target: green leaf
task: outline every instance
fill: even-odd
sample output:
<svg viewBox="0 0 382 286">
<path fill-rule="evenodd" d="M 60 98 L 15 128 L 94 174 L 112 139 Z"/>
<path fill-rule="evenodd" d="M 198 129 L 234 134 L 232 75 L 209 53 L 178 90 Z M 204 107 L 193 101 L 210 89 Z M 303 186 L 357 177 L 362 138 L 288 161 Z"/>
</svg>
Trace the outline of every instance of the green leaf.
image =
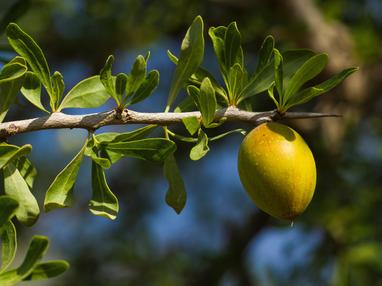
<svg viewBox="0 0 382 286">
<path fill-rule="evenodd" d="M 203 22 L 202 18 L 199 16 L 197 16 L 191 25 L 186 34 L 181 46 L 180 54 L 178 63 L 176 67 L 174 75 L 172 81 L 168 99 L 166 108 L 167 112 L 174 101 L 177 96 L 183 85 L 192 74 L 196 72 L 202 61 L 204 52 Z"/>
<path fill-rule="evenodd" d="M 58 109 L 60 111 L 66 108 L 95 108 L 103 105 L 110 97 L 110 95 L 102 83 L 99 76 L 95 76 L 85 79 L 80 82 L 69 91 L 62 101 Z"/>
<path fill-rule="evenodd" d="M 57 208 L 62 208 L 71 206 L 73 198 L 73 188 L 76 181 L 79 169 L 82 162 L 83 157 L 86 146 L 88 141 L 86 140 L 85 144 L 78 153 L 72 160 L 56 177 L 48 189 L 45 196 L 44 206 L 44 210 L 47 212 Z"/>
<path fill-rule="evenodd" d="M 62 74 L 60 72 L 56 71 L 52 76 L 51 79 L 53 87 L 54 99 L 54 108 L 52 108 L 52 110 L 56 110 L 64 92 L 65 88 L 65 86 Z"/>
<path fill-rule="evenodd" d="M 205 126 L 208 126 L 214 121 L 215 113 L 217 106 L 214 88 L 213 87 L 209 78 L 205 78 L 202 82 L 199 94 L 198 100 L 198 104 L 202 115 L 202 119 Z"/>
<path fill-rule="evenodd" d="M 107 60 L 103 68 L 101 69 L 100 74 L 100 79 L 106 90 L 109 95 L 114 98 L 116 102 L 119 105 L 121 103 L 122 99 L 116 94 L 115 89 L 115 83 L 112 74 L 112 66 L 114 62 L 114 56 L 110 55 Z"/>
<path fill-rule="evenodd" d="M 271 86 L 274 81 L 274 64 L 272 60 L 270 63 L 259 72 L 254 75 L 243 89 L 238 97 L 237 105 L 244 100 L 252 96 L 267 90 Z M 283 53 L 283 72 L 284 80 L 288 78 L 296 72 L 296 69 L 314 55 L 313 51 L 301 49 L 299 50 L 293 50 Z"/>
<path fill-rule="evenodd" d="M 275 42 L 273 36 L 269 35 L 264 40 L 260 49 L 258 62 L 255 73 L 258 73 L 264 69 L 270 62 L 272 58 L 274 46 Z"/>
<path fill-rule="evenodd" d="M 6 196 L 2 195 L 1 197 L 0 195 L 0 228 L 8 222 L 14 215 L 19 205 L 18 201 L 10 196 Z"/>
<path fill-rule="evenodd" d="M 107 183 L 104 171 L 98 164 L 92 162 L 92 183 L 93 195 L 91 200 L 89 203 L 89 210 L 95 215 L 104 217 L 110 219 L 114 220 L 118 213 L 119 209 L 118 200 L 114 194 L 111 191 Z"/>
<path fill-rule="evenodd" d="M 41 110 L 45 112 L 49 113 L 42 104 L 41 101 L 41 83 L 38 77 L 32 72 L 27 71 L 23 84 L 21 88 L 21 92 L 26 99 L 35 106 Z"/>
<path fill-rule="evenodd" d="M 223 138 L 231 134 L 238 133 L 242 134 L 244 137 L 247 133 L 244 129 L 240 128 L 238 129 L 236 129 L 228 131 L 224 133 L 218 135 L 208 139 L 210 140 L 208 141 L 215 141 Z"/>
<path fill-rule="evenodd" d="M 60 275 L 66 271 L 69 267 L 69 265 L 66 261 L 62 260 L 53 260 L 51 261 L 38 263 L 33 269 L 32 273 L 30 275 L 23 279 L 23 281 L 27 281 L 32 280 L 34 281 L 38 280 L 43 280 L 55 277 Z"/>
<path fill-rule="evenodd" d="M 24 78 L 27 71 L 27 66 L 24 60 L 24 64 L 16 62 L 11 62 L 3 66 L 0 72 L 0 93 L 1 97 L 0 106 L 0 122 L 2 122 L 7 113 L 9 108 L 11 104 L 15 102 L 16 97 L 23 83 Z"/>
<path fill-rule="evenodd" d="M 178 105 L 174 110 L 174 112 L 178 112 L 176 113 L 183 112 L 194 111 L 197 109 L 196 104 L 192 96 L 186 96 Z"/>
<path fill-rule="evenodd" d="M 327 63 L 328 59 L 327 54 L 319 54 L 312 57 L 303 64 L 296 72 L 292 77 L 289 82 L 285 90 L 285 99 L 284 103 L 295 93 L 301 88 L 304 83 L 310 80 L 319 74 L 323 70 Z"/>
<path fill-rule="evenodd" d="M 53 95 L 53 91 L 49 68 L 47 62 L 41 49 L 33 39 L 26 33 L 15 23 L 10 23 L 7 28 L 7 34 L 8 40 L 13 49 L 27 61 L 32 70 L 39 79 L 40 81 L 45 87 L 50 97 L 52 106 Z"/>
<path fill-rule="evenodd" d="M 180 214 L 184 207 L 187 199 L 187 195 L 184 182 L 182 178 L 175 159 L 174 154 L 168 156 L 164 162 L 164 175 L 168 182 L 169 186 L 166 195 L 166 202 L 169 206 L 173 208 L 177 214 Z"/>
<path fill-rule="evenodd" d="M 145 58 L 141 55 L 139 55 L 136 59 L 134 63 L 131 71 L 129 75 L 128 76 L 126 90 L 127 97 L 131 96 L 134 92 L 136 92 L 141 85 L 145 79 L 146 75 L 146 62 Z"/>
<path fill-rule="evenodd" d="M 183 118 L 182 121 L 187 130 L 190 134 L 191 135 L 193 135 L 199 130 L 200 126 L 200 122 L 197 117 L 186 117 L 188 118 Z"/>
<path fill-rule="evenodd" d="M 230 102 L 234 104 L 236 102 L 236 98 L 238 97 L 246 82 L 246 76 L 242 68 L 239 64 L 236 64 L 229 69 L 228 80 L 228 84 L 227 86 L 229 94 Z"/>
<path fill-rule="evenodd" d="M 191 149 L 190 154 L 190 159 L 195 161 L 199 160 L 205 156 L 209 150 L 208 143 L 208 138 L 206 134 L 204 133 L 202 129 L 199 129 L 198 138 L 197 144 Z"/>
<path fill-rule="evenodd" d="M 204 78 L 207 77 L 209 78 L 215 90 L 216 94 L 220 96 L 224 101 L 224 102 L 228 104 L 228 98 L 226 93 L 224 89 L 220 85 L 211 73 L 202 67 L 199 67 L 195 73 L 191 75 L 191 76 L 186 83 L 186 85 L 191 85 L 189 84 L 196 85 L 199 89 L 201 84 L 201 83 Z M 173 63 L 177 64 L 179 59 L 168 50 L 167 52 L 170 59 Z"/>
<path fill-rule="evenodd" d="M 159 83 L 159 73 L 157 70 L 153 70 L 149 72 L 147 77 L 146 78 L 135 93 L 131 99 L 128 103 L 128 105 L 134 104 L 144 100 L 145 99 L 151 95 L 152 93 L 157 87 Z"/>
<path fill-rule="evenodd" d="M 37 175 L 37 171 L 30 161 L 30 160 L 25 157 L 22 157 L 18 159 L 17 164 L 17 168 L 27 184 L 30 189 L 32 189 L 34 182 L 35 178 Z"/>
<path fill-rule="evenodd" d="M 142 127 L 129 132 L 119 133 L 111 140 L 113 143 L 120 142 L 125 142 L 134 140 L 141 139 L 145 137 L 153 131 L 157 126 L 158 125 L 149 125 Z"/>
<path fill-rule="evenodd" d="M 30 226 L 34 224 L 37 220 L 40 212 L 38 204 L 36 199 L 31 192 L 26 182 L 22 176 L 14 163 L 9 163 L 4 169 L 4 190 L 6 195 L 8 195 L 14 199 L 20 204 L 15 214 L 18 220 L 25 225 Z"/>
<path fill-rule="evenodd" d="M 282 103 L 284 98 L 284 97 L 283 88 L 284 90 L 283 83 L 283 58 L 280 52 L 276 49 L 274 49 L 274 60 L 275 84 L 279 97 L 280 102 Z"/>
<path fill-rule="evenodd" d="M 312 98 L 327 92 L 331 90 L 338 85 L 351 74 L 358 70 L 358 68 L 349 68 L 344 70 L 327 80 L 315 86 L 304 89 L 297 93 L 296 93 L 290 97 L 286 104 L 286 109 L 296 105 L 302 104 L 312 99 Z"/>
<path fill-rule="evenodd" d="M 118 73 L 120 74 L 117 74 L 115 82 L 115 91 L 118 97 L 119 98 L 123 98 L 123 97 L 125 93 L 128 80 L 128 79 L 127 75 L 123 73 Z"/>
<path fill-rule="evenodd" d="M 276 106 L 278 110 L 280 109 L 280 105 L 277 99 L 275 98 L 274 91 L 275 84 L 272 84 L 268 89 L 268 96 L 272 99 Z"/>
<path fill-rule="evenodd" d="M 162 161 L 166 158 L 176 150 L 176 146 L 174 142 L 163 138 L 150 138 L 146 139 L 125 142 L 111 143 L 105 146 L 106 151 L 110 154 L 115 153 L 130 157 L 146 160 L 153 161 Z"/>
<path fill-rule="evenodd" d="M 16 229 L 13 223 L 9 220 L 6 224 L 1 227 L 0 232 L 1 245 L 2 249 L 2 254 L 1 258 L 2 262 L 0 270 L 0 273 L 4 272 L 10 265 L 13 261 L 15 257 L 17 248 Z"/>
<path fill-rule="evenodd" d="M 220 27 L 211 27 L 208 32 L 213 44 L 214 51 L 217 58 L 219 64 L 220 70 L 224 78 L 225 78 L 226 74 L 225 53 L 225 37 L 227 29 L 227 28 L 223 26 L 218 26 Z"/>
<path fill-rule="evenodd" d="M 32 273 L 34 268 L 45 253 L 48 247 L 49 242 L 47 237 L 41 236 L 34 236 L 29 246 L 29 248 L 23 262 L 17 269 L 4 272 L 0 274 L 0 285 L 5 286 L 10 286 L 14 285 L 18 283 L 27 277 Z"/>
<path fill-rule="evenodd" d="M 32 148 L 31 144 L 27 144 L 21 147 L 13 145 L 8 144 L 3 142 L 4 143 L 0 143 L 0 169 L 4 168 L 5 165 L 21 157 L 23 157 L 27 155 L 31 152 Z"/>
<path fill-rule="evenodd" d="M 243 60 L 241 48 L 241 36 L 239 30 L 238 30 L 236 22 L 232 22 L 232 23 L 228 25 L 225 35 L 224 42 L 224 47 L 225 51 L 224 53 L 225 57 L 225 61 L 224 61 L 227 72 L 228 70 L 229 72 L 230 68 L 236 64 L 239 64 L 242 69 L 243 69 Z"/>
</svg>

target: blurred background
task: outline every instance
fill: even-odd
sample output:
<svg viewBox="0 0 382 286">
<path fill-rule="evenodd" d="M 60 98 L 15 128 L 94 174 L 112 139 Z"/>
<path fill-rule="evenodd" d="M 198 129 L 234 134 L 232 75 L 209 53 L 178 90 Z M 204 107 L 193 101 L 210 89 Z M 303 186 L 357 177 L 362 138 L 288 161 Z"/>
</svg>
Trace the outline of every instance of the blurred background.
<svg viewBox="0 0 382 286">
<path fill-rule="evenodd" d="M 13 57 L 4 35 L 4 29 L 10 21 L 15 21 L 37 40 L 44 51 L 52 71 L 59 70 L 64 76 L 68 90 L 81 80 L 99 72 L 109 54 L 116 55 L 115 72 L 128 71 L 136 56 L 151 51 L 149 69 L 156 68 L 162 73 L 160 86 L 154 95 L 134 109 L 161 112 L 164 108 L 174 66 L 166 56 L 167 48 L 178 54 L 181 40 L 194 17 L 202 14 L 206 27 L 224 25 L 237 21 L 242 37 L 247 69 L 252 71 L 256 68 L 257 52 L 265 35 L 274 34 L 279 49 L 306 48 L 330 54 L 330 64 L 317 80 L 322 81 L 341 69 L 357 65 L 361 69 L 332 92 L 302 107 L 304 111 L 338 112 L 344 116 L 340 119 L 296 120 L 288 123 L 306 139 L 315 156 L 318 169 L 318 182 L 314 198 L 308 209 L 291 227 L 288 223 L 272 219 L 257 209 L 241 186 L 236 167 L 238 149 L 243 136 L 235 134 L 211 145 L 211 151 L 202 160 L 194 162 L 187 158 L 191 145 L 180 143 L 176 155 L 188 190 L 188 202 L 179 216 L 163 202 L 168 184 L 163 177 L 161 165 L 130 159 L 122 160 L 106 172 L 111 189 L 120 199 L 120 212 L 117 220 L 111 221 L 91 215 L 86 207 L 91 196 L 90 162 L 87 158 L 82 166 L 74 191 L 76 198 L 75 207 L 41 214 L 39 221 L 32 228 L 18 227 L 20 235 L 19 247 L 22 254 L 33 234 L 49 235 L 51 242 L 48 258 L 69 260 L 71 267 L 67 273 L 46 283 L 38 282 L 30 285 L 154 286 L 211 285 L 229 286 L 264 285 L 382 285 L 382 70 L 382 2 L 378 0 L 272 0 L 268 1 L 252 0 L 36 0 L 13 1 L 0 0 L 1 61 Z M 87 133 L 80 130 L 55 130 L 19 135 L 10 140 L 15 144 L 33 143 L 32 160 L 39 172 L 34 190 L 40 204 L 51 181 L 79 150 Z M 43 115 L 19 96 L 19 104 L 10 111 L 6 121 Z M 206 33 L 206 49 L 203 65 L 218 76 L 218 66 Z M 261 111 L 273 109 L 272 103 L 265 94 L 254 97 L 254 110 Z M 111 101 L 107 106 L 94 110 L 68 110 L 71 114 L 93 112 L 114 108 Z M 250 131 L 251 125 L 225 124 L 217 133 L 240 126 Z M 97 132 L 132 130 L 133 126 L 103 128 Z"/>
</svg>

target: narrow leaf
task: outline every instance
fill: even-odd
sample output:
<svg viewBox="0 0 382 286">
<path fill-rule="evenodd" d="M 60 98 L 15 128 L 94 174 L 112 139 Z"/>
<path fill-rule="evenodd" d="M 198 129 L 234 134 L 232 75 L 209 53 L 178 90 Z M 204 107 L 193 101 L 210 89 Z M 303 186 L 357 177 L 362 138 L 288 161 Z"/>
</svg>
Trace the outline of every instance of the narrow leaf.
<svg viewBox="0 0 382 286">
<path fill-rule="evenodd" d="M 30 275 L 23 279 L 23 281 L 30 281 L 28 280 L 36 281 L 43 280 L 56 277 L 62 274 L 69 268 L 69 264 L 66 261 L 62 260 L 52 260 L 54 261 L 43 262 L 36 264 L 36 265 L 33 269 L 32 273 Z"/>
<path fill-rule="evenodd" d="M 299 90 L 304 83 L 310 80 L 319 74 L 323 70 L 326 65 L 329 57 L 325 54 L 319 54 L 314 56 L 305 62 L 296 72 L 289 81 L 287 86 L 285 90 L 285 99 L 287 100 L 295 93 Z"/>
<path fill-rule="evenodd" d="M 0 275 L 0 285 L 5 286 L 9 286 L 14 285 L 18 283 L 27 277 L 32 273 L 34 268 L 41 259 L 45 253 L 48 247 L 49 243 L 47 237 L 41 236 L 34 236 L 30 244 L 26 255 L 23 262 L 17 269 L 4 272 Z"/>
<path fill-rule="evenodd" d="M 275 84 L 279 97 L 279 101 L 282 102 L 284 97 L 283 94 L 283 58 L 280 52 L 276 49 L 274 49 L 274 62 Z"/>
<path fill-rule="evenodd" d="M 44 206 L 44 210 L 47 212 L 57 208 L 62 208 L 71 206 L 73 198 L 73 189 L 83 157 L 84 152 L 87 145 L 87 139 L 85 144 L 76 156 L 72 160 L 56 177 L 48 189 L 45 196 Z"/>
<path fill-rule="evenodd" d="M 255 73 L 258 73 L 264 69 L 270 62 L 272 58 L 274 46 L 275 42 L 273 36 L 269 35 L 264 40 L 260 49 L 259 54 L 259 58 Z"/>
<path fill-rule="evenodd" d="M 121 101 L 121 98 L 116 94 L 115 89 L 115 83 L 112 74 L 112 66 L 114 62 L 114 56 L 110 55 L 107 60 L 103 68 L 101 69 L 100 74 L 100 79 L 106 90 L 110 96 L 114 98 L 117 104 L 119 105 Z"/>
<path fill-rule="evenodd" d="M 129 75 L 127 80 L 126 91 L 127 97 L 131 96 L 134 92 L 136 92 L 141 85 L 145 79 L 146 75 L 146 63 L 145 58 L 141 55 L 139 55 L 136 59 L 134 63 L 131 71 Z"/>
<path fill-rule="evenodd" d="M 217 106 L 214 88 L 213 87 L 209 78 L 205 78 L 202 82 L 199 94 L 199 102 L 198 104 L 202 115 L 202 119 L 205 126 L 209 126 L 214 120 L 216 108 Z"/>
<path fill-rule="evenodd" d="M 203 21 L 201 17 L 197 16 L 188 30 L 182 43 L 180 53 L 179 60 L 177 65 L 175 71 L 172 81 L 168 99 L 166 109 L 169 109 L 171 105 L 174 101 L 186 80 L 195 72 L 202 62 L 204 51 L 203 25 Z"/>
<path fill-rule="evenodd" d="M 147 77 L 146 78 L 135 93 L 129 102 L 128 105 L 134 104 L 144 100 L 145 99 L 151 95 L 152 93 L 157 87 L 159 83 L 159 73 L 157 70 L 153 70 L 149 72 Z"/>
<path fill-rule="evenodd" d="M 187 195 L 184 182 L 182 178 L 175 159 L 174 154 L 168 156 L 164 162 L 164 175 L 168 182 L 169 186 L 166 195 L 166 203 L 175 210 L 178 215 L 183 209 L 186 203 Z"/>
<path fill-rule="evenodd" d="M 25 225 L 29 226 L 34 224 L 37 220 L 40 212 L 38 204 L 36 199 L 31 192 L 26 182 L 16 167 L 15 163 L 9 163 L 4 169 L 4 189 L 5 193 L 17 201 L 19 205 L 15 214 L 18 220 Z"/>
<path fill-rule="evenodd" d="M 110 154 L 111 153 L 115 153 L 130 157 L 146 160 L 153 161 L 162 161 L 166 158 L 176 150 L 176 146 L 174 142 L 163 138 L 150 138 L 148 139 L 144 139 L 132 141 L 125 142 L 111 143 L 105 146 L 106 151 Z"/>
<path fill-rule="evenodd" d="M 219 64 L 220 70 L 224 78 L 226 75 L 225 54 L 225 47 L 224 49 L 225 43 L 225 36 L 227 29 L 227 28 L 223 26 L 218 26 L 220 27 L 211 27 L 208 32 L 213 44 L 214 51 Z"/>
<path fill-rule="evenodd" d="M 224 41 L 225 55 L 225 65 L 227 72 L 235 63 L 239 64 L 243 69 L 243 60 L 241 50 L 241 36 L 239 30 L 238 30 L 236 22 L 232 22 L 232 23 L 228 25 L 225 35 Z"/>
<path fill-rule="evenodd" d="M 117 73 L 115 84 L 115 91 L 118 97 L 121 98 L 123 97 L 125 93 L 128 80 L 128 79 L 127 75 L 123 73 L 119 73 L 118 75 Z"/>
<path fill-rule="evenodd" d="M 105 174 L 102 168 L 97 163 L 92 162 L 92 185 L 93 195 L 91 200 L 89 203 L 89 210 L 95 215 L 101 216 L 110 219 L 114 220 L 118 213 L 119 209 L 118 200 L 112 192 L 107 184 Z"/>
<path fill-rule="evenodd" d="M 10 23 L 7 28 L 7 34 L 8 40 L 13 49 L 27 61 L 32 70 L 46 88 L 52 101 L 53 92 L 49 68 L 47 62 L 41 49 L 33 39 L 26 33 L 15 23 Z"/>
<path fill-rule="evenodd" d="M 27 66 L 16 62 L 12 62 L 3 66 L 0 72 L 0 93 L 1 97 L 0 104 L 0 122 L 2 122 L 8 111 L 10 105 L 14 103 L 17 95 L 23 83 L 24 78 L 27 71 Z"/>
<path fill-rule="evenodd" d="M 53 87 L 54 99 L 52 110 L 56 110 L 64 92 L 65 88 L 64 80 L 62 75 L 60 72 L 56 71 L 55 71 L 51 79 Z"/>
<path fill-rule="evenodd" d="M 344 70 L 327 80 L 315 86 L 304 89 L 299 92 L 292 95 L 287 103 L 287 108 L 297 105 L 302 104 L 312 99 L 312 98 L 322 94 L 328 92 L 334 88 L 338 85 L 350 75 L 359 69 L 357 68 L 349 68 Z"/>
<path fill-rule="evenodd" d="M 80 82 L 69 91 L 62 101 L 58 110 L 60 111 L 66 108 L 95 108 L 103 105 L 110 97 L 110 95 L 102 83 L 99 76 L 95 76 L 85 79 Z"/>
</svg>

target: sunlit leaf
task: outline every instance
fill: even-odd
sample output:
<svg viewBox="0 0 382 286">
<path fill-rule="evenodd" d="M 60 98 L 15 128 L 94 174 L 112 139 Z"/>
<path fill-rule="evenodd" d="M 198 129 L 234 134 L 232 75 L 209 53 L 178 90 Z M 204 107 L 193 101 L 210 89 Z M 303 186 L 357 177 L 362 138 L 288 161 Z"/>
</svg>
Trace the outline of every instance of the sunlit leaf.
<svg viewBox="0 0 382 286">
<path fill-rule="evenodd" d="M 89 210 L 95 215 L 102 216 L 114 220 L 118 213 L 119 209 L 118 200 L 114 194 L 111 191 L 107 183 L 104 171 L 99 165 L 93 162 L 92 165 L 92 187 L 93 193 L 91 201 L 89 203 Z"/>
<path fill-rule="evenodd" d="M 206 134 L 204 133 L 202 129 L 199 129 L 198 138 L 197 144 L 191 149 L 190 154 L 190 159 L 195 161 L 198 160 L 199 160 L 205 156 L 209 150 L 208 143 L 208 138 Z"/>
<path fill-rule="evenodd" d="M 2 265 L 1 263 L 0 273 L 4 272 L 10 265 L 13 261 L 15 257 L 17 249 L 16 229 L 13 223 L 9 220 L 7 223 L 0 228 L 1 249 L 1 257 Z"/>
<path fill-rule="evenodd" d="M 25 98 L 35 106 L 41 110 L 45 112 L 48 112 L 42 104 L 41 101 L 41 83 L 38 77 L 32 72 L 27 71 L 23 84 L 21 88 L 21 92 Z"/>
<path fill-rule="evenodd" d="M 98 107 L 102 105 L 111 97 L 100 80 L 100 76 L 94 76 L 89 78 L 85 79 L 80 82 L 69 91 L 62 101 L 60 105 L 59 110 L 66 108 L 94 108 Z"/>
<path fill-rule="evenodd" d="M 66 271 L 69 267 L 69 265 L 66 261 L 60 260 L 53 260 L 51 261 L 38 263 L 33 269 L 32 273 L 30 275 L 23 279 L 23 281 L 27 281 L 31 280 L 36 281 L 43 280 L 55 277 L 60 275 Z"/>
</svg>

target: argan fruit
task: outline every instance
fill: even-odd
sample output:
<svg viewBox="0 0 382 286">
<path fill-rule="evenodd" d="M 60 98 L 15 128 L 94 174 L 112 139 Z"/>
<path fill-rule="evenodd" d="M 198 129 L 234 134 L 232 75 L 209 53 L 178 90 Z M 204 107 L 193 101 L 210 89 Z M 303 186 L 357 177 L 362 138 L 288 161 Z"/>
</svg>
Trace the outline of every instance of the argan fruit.
<svg viewBox="0 0 382 286">
<path fill-rule="evenodd" d="M 314 193 L 316 182 L 316 168 L 314 158 L 310 149 L 301 136 L 291 128 L 285 125 L 271 122 L 262 124 L 255 128 L 246 136 L 241 145 L 238 158 L 238 169 L 240 178 L 243 185 L 248 194 L 259 208 L 274 217 L 291 221 L 302 213 L 310 203 Z"/>
</svg>

